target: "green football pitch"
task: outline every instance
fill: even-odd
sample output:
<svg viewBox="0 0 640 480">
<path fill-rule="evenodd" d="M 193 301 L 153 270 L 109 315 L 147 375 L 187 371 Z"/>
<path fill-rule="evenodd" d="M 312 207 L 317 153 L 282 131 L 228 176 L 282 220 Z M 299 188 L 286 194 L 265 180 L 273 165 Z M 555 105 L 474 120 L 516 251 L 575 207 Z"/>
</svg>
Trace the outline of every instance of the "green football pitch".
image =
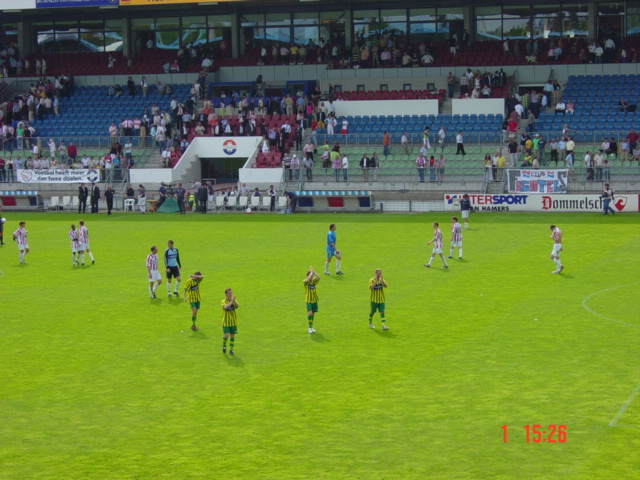
<svg viewBox="0 0 640 480">
<path fill-rule="evenodd" d="M 433 221 L 440 221 L 448 249 L 450 213 L 359 215 L 192 214 L 187 216 L 152 214 L 85 215 L 96 264 L 72 268 L 68 230 L 80 217 L 69 213 L 5 213 L 5 245 L 0 250 L 0 479 L 365 479 L 640 479 L 640 224 L 638 215 L 478 213 L 471 216 L 469 229 L 464 231 L 464 260 L 452 259 L 444 270 L 438 257 L 426 270 Z M 158 245 L 160 259 L 170 238 L 179 250 L 185 276 L 199 269 L 204 275 L 197 333 L 190 330 L 190 308 L 179 298 L 168 298 L 164 282 L 153 301 L 149 297 L 145 260 L 151 245 Z M 323 272 L 326 232 L 334 222 L 344 275 L 321 276 L 315 334 L 308 334 L 303 282 L 309 265 Z M 239 303 L 235 358 L 222 353 L 221 302 L 226 287 L 232 287 Z M 368 328 L 369 280 L 380 267 L 386 280 L 387 331 L 382 331 L 377 313 L 373 329 Z M 555 223 L 564 231 L 563 273 L 553 276 L 549 224 Z M 25 219 L 31 251 L 21 266 L 10 234 Z"/>
</svg>

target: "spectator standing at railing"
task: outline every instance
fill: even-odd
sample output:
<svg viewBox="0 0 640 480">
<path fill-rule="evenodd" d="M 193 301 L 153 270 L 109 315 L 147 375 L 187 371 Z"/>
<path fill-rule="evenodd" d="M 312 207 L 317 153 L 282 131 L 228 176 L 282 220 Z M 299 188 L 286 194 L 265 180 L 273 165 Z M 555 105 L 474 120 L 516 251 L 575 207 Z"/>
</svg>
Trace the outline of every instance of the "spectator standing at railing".
<svg viewBox="0 0 640 480">
<path fill-rule="evenodd" d="M 417 172 L 419 177 L 419 181 L 424 184 L 424 176 L 426 164 L 426 160 L 423 152 L 421 151 L 417 159 L 416 160 L 416 164 Z"/>
<path fill-rule="evenodd" d="M 618 152 L 618 147 L 617 142 L 616 142 L 614 137 L 611 137 L 609 144 L 609 149 L 605 152 L 609 157 L 611 160 L 615 160 L 617 158 Z"/>
<path fill-rule="evenodd" d="M 15 178 L 15 167 L 13 159 L 9 158 L 6 163 L 5 167 L 7 176 L 7 181 L 10 185 L 14 182 Z"/>
<path fill-rule="evenodd" d="M 401 137 L 401 144 L 403 152 L 404 155 L 408 155 L 409 151 L 408 150 L 409 141 L 406 132 L 403 132 L 402 136 Z M 384 145 L 384 140 L 383 143 Z M 385 156 L 387 155 L 386 153 Z"/>
<path fill-rule="evenodd" d="M 383 138 L 383 154 L 386 158 L 389 154 L 390 156 L 390 138 L 388 130 L 387 129 L 384 133 Z"/>
<path fill-rule="evenodd" d="M 601 149 L 594 155 L 593 160 L 595 167 L 595 180 L 601 182 L 603 179 L 604 157 L 602 149 Z"/>
<path fill-rule="evenodd" d="M 620 152 L 621 164 L 623 166 L 625 161 L 628 159 L 629 151 L 630 153 L 629 146 L 629 140 L 625 138 L 621 140 L 620 148 Z"/>
<path fill-rule="evenodd" d="M 54 160 L 55 160 L 57 151 L 57 147 L 55 142 L 53 139 L 49 139 L 48 144 L 47 144 L 49 148 L 50 153 L 50 157 Z"/>
<path fill-rule="evenodd" d="M 589 181 L 593 181 L 594 179 L 594 163 L 593 158 L 590 151 L 587 151 L 587 152 L 584 158 L 584 162 L 586 169 L 586 180 Z"/>
<path fill-rule="evenodd" d="M 343 176 L 343 179 L 346 183 L 348 180 L 348 157 L 345 155 L 342 156 L 341 164 Z"/>
</svg>

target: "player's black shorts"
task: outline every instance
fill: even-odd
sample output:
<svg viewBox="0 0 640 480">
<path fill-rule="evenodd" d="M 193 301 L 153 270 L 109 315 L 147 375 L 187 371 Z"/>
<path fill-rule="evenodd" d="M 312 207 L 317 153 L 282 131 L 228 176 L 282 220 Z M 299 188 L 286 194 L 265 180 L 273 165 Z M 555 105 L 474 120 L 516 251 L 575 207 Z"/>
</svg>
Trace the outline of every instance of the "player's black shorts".
<svg viewBox="0 0 640 480">
<path fill-rule="evenodd" d="M 168 270 L 166 274 L 166 278 L 168 279 L 175 278 L 180 276 L 180 271 L 179 267 L 175 266 L 173 267 L 167 267 Z"/>
</svg>

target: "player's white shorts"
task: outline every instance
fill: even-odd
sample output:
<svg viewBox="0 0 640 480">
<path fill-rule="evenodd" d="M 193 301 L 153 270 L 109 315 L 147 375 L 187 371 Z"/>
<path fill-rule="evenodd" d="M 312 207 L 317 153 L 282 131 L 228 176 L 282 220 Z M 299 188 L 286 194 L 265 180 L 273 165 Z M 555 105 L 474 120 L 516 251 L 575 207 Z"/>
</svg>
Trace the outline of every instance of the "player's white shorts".
<svg viewBox="0 0 640 480">
<path fill-rule="evenodd" d="M 24 242 L 26 243 L 17 243 L 18 250 L 25 250 L 29 248 L 28 243 Z"/>
<path fill-rule="evenodd" d="M 88 248 L 88 243 L 81 243 L 78 249 L 78 251 L 86 251 Z"/>
<path fill-rule="evenodd" d="M 147 277 L 149 282 L 154 282 L 162 279 L 158 270 L 151 270 Z"/>
<path fill-rule="evenodd" d="M 469 210 L 461 210 L 461 216 L 463 219 L 467 219 L 469 216 Z"/>
<path fill-rule="evenodd" d="M 554 244 L 553 249 L 551 253 L 552 256 L 556 257 L 560 257 L 560 253 L 562 249 L 562 248 L 561 244 Z"/>
<path fill-rule="evenodd" d="M 442 254 L 442 248 L 438 247 L 435 247 L 432 249 L 432 253 L 435 254 Z"/>
<path fill-rule="evenodd" d="M 451 247 L 462 247 L 462 241 L 452 241 L 451 243 Z"/>
<path fill-rule="evenodd" d="M 80 251 L 82 249 L 79 247 L 72 247 L 71 250 L 72 253 L 76 253 Z"/>
</svg>

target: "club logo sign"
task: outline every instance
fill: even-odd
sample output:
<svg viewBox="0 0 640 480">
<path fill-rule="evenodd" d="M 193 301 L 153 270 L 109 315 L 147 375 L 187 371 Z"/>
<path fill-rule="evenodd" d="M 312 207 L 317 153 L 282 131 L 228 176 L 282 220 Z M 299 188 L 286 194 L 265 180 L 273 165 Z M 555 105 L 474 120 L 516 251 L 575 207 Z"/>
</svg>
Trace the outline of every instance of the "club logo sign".
<svg viewBox="0 0 640 480">
<path fill-rule="evenodd" d="M 627 197 L 624 196 L 620 197 L 616 196 L 615 199 L 614 204 L 617 210 L 620 211 L 624 210 L 627 204 Z"/>
<path fill-rule="evenodd" d="M 228 155 L 234 155 L 237 151 L 237 145 L 235 141 L 231 139 L 228 139 L 223 142 L 223 152 Z"/>
</svg>

